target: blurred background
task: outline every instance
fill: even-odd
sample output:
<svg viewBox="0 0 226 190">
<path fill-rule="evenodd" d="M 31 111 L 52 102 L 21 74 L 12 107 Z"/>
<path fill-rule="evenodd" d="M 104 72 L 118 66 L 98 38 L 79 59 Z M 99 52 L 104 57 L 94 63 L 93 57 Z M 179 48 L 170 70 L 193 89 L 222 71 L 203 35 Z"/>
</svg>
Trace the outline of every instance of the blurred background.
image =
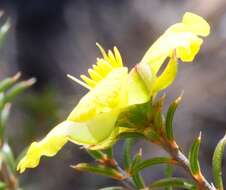
<svg viewBox="0 0 226 190">
<path fill-rule="evenodd" d="M 203 137 L 201 152 L 202 165 L 209 180 L 212 181 L 211 170 L 211 159 L 214 148 L 218 140 L 224 135 L 226 126 L 226 0 L 220 0 L 80 0 L 0 0 L 0 7 L 11 20 L 11 27 L 4 45 L 0 52 L 0 79 L 21 71 L 24 78 L 37 77 L 37 82 L 33 89 L 18 97 L 8 124 L 7 132 L 9 141 L 17 154 L 33 141 L 41 138 L 54 126 L 66 117 L 86 90 L 66 77 L 67 73 L 77 76 L 86 72 L 88 67 L 95 63 L 96 57 L 101 56 L 94 43 L 99 42 L 106 49 L 111 48 L 115 45 L 120 49 L 125 65 L 129 67 L 139 62 L 147 49 L 170 25 L 181 20 L 182 15 L 187 11 L 191 11 L 205 17 L 211 25 L 211 35 L 206 39 L 201 52 L 192 64 L 180 64 L 180 71 L 175 82 L 167 91 L 167 102 L 171 101 L 184 90 L 184 98 L 175 118 L 175 130 L 178 141 L 186 153 L 193 139 L 202 131 Z M 60 190 L 64 189 L 71 190 L 91 190 L 118 183 L 106 178 L 85 173 L 77 173 L 68 166 L 83 161 L 91 162 L 92 160 L 85 151 L 69 143 L 54 158 L 44 158 L 38 168 L 31 170 L 20 176 L 22 185 L 27 190 Z M 144 158 L 152 156 L 165 154 L 156 147 L 139 142 L 135 148 L 143 147 Z M 154 167 L 153 169 L 145 170 L 144 175 L 149 182 L 155 179 L 159 179 L 163 174 L 159 167 Z M 116 158 L 120 159 L 121 147 L 119 142 L 115 149 Z M 181 175 L 179 169 L 174 175 Z M 226 177 L 226 168 L 223 173 Z"/>
</svg>

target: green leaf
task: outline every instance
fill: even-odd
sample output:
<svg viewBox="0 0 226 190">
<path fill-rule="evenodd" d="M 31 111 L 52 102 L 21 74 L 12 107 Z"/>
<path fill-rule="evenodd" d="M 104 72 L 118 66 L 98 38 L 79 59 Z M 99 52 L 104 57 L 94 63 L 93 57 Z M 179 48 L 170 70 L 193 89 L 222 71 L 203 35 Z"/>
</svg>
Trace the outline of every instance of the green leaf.
<svg viewBox="0 0 226 190">
<path fill-rule="evenodd" d="M 142 177 L 139 173 L 134 174 L 132 175 L 132 179 L 135 185 L 138 189 L 141 189 L 145 187 L 144 181 Z"/>
<path fill-rule="evenodd" d="M 124 176 L 115 169 L 110 168 L 100 165 L 96 165 L 96 166 L 86 163 L 80 163 L 74 166 L 70 166 L 74 169 L 78 171 L 88 172 L 112 178 L 119 180 L 123 180 L 124 178 Z"/>
<path fill-rule="evenodd" d="M 173 122 L 174 114 L 176 110 L 182 99 L 182 95 L 180 95 L 169 107 L 168 112 L 167 110 L 166 123 L 166 137 L 170 140 L 174 140 L 173 127 Z"/>
<path fill-rule="evenodd" d="M 173 169 L 172 165 L 167 164 L 166 166 L 165 173 L 165 177 L 168 178 L 172 177 L 173 173 Z M 166 190 L 173 190 L 172 186 L 169 186 L 164 189 Z"/>
<path fill-rule="evenodd" d="M 104 151 L 106 154 L 108 158 L 113 158 L 113 147 L 111 147 L 109 148 L 104 150 Z"/>
<path fill-rule="evenodd" d="M 14 76 L 6 78 L 1 81 L 0 82 L 0 92 L 2 92 L 8 89 L 9 88 L 20 78 L 21 74 L 21 72 L 20 74 L 19 72 L 14 75 Z"/>
<path fill-rule="evenodd" d="M 90 156 L 96 160 L 100 160 L 106 158 L 106 153 L 105 155 L 102 151 L 94 150 L 90 150 L 88 149 L 86 150 Z"/>
<path fill-rule="evenodd" d="M 0 93 L 0 111 L 4 108 L 5 102 L 5 97 L 4 93 Z"/>
<path fill-rule="evenodd" d="M 99 189 L 100 190 L 126 190 L 124 188 L 119 186 L 114 186 L 116 187 L 107 187 Z"/>
<path fill-rule="evenodd" d="M 129 138 L 125 140 L 123 147 L 123 161 L 124 167 L 127 171 L 128 170 L 132 162 L 131 154 L 133 143 L 134 145 L 134 139 L 130 138 Z"/>
<path fill-rule="evenodd" d="M 139 149 L 139 152 L 135 155 L 130 167 L 131 169 L 129 170 L 133 170 L 133 168 L 137 166 L 142 160 L 142 149 Z"/>
<path fill-rule="evenodd" d="M 196 138 L 191 147 L 189 153 L 189 157 L 190 169 L 193 175 L 196 175 L 200 173 L 199 157 L 199 150 L 201 142 L 201 132 L 197 138 Z"/>
<path fill-rule="evenodd" d="M 0 135 L 2 138 L 4 134 L 4 130 L 6 126 L 6 122 L 9 116 L 10 112 L 11 105 L 12 104 L 8 103 L 6 104 L 5 104 L 2 110 L 0 117 L 0 127 L 1 127 L 0 131 Z"/>
<path fill-rule="evenodd" d="M 20 93 L 24 91 L 26 89 L 33 85 L 36 81 L 36 79 L 35 78 L 31 78 L 31 79 L 24 81 L 20 82 L 16 84 L 10 89 L 6 92 L 5 102 L 9 102 L 13 100 L 15 97 L 16 96 Z"/>
<path fill-rule="evenodd" d="M 6 184 L 4 182 L 0 181 L 0 190 L 6 190 Z"/>
<path fill-rule="evenodd" d="M 153 189 L 160 189 L 165 188 L 171 186 L 175 188 L 181 188 L 185 189 L 192 190 L 196 189 L 194 185 L 190 182 L 182 178 L 172 177 L 168 178 L 166 178 L 164 179 L 158 180 L 152 183 L 149 187 L 150 190 Z"/>
<path fill-rule="evenodd" d="M 133 168 L 137 166 L 135 165 L 138 165 L 142 160 L 142 149 L 139 149 L 139 151 L 134 157 L 133 161 L 131 162 L 129 171 L 132 175 L 132 178 L 135 186 L 139 189 L 144 188 L 145 184 L 144 186 L 144 182 L 142 176 L 138 173 L 140 172 L 133 172 Z"/>
<path fill-rule="evenodd" d="M 222 160 L 224 155 L 224 151 L 226 143 L 226 134 L 219 142 L 216 147 L 213 155 L 212 162 L 213 173 L 215 185 L 217 189 L 222 190 L 224 189 L 222 175 Z"/>
<path fill-rule="evenodd" d="M 163 157 L 155 157 L 157 158 L 153 158 L 145 160 L 136 165 L 133 169 L 133 172 L 137 173 L 138 172 L 144 169 L 155 165 L 164 164 L 173 164 L 173 160 L 171 158 Z"/>
<path fill-rule="evenodd" d="M 16 165 L 15 158 L 12 151 L 10 146 L 6 143 L 5 142 L 2 148 L 1 152 L 4 158 L 4 159 L 7 163 L 7 164 L 12 172 L 16 171 L 15 170 Z"/>
<path fill-rule="evenodd" d="M 6 34 L 8 31 L 10 27 L 10 24 L 8 19 L 0 28 L 0 47 L 1 47 L 4 41 L 4 39 L 6 35 Z"/>
</svg>

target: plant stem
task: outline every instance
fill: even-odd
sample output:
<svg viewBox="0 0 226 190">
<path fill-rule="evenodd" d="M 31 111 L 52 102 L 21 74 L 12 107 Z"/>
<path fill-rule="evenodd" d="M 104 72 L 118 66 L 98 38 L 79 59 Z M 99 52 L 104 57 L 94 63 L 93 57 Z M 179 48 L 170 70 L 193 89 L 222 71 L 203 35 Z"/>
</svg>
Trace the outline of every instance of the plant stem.
<svg viewBox="0 0 226 190">
<path fill-rule="evenodd" d="M 172 158 L 176 160 L 178 165 L 183 167 L 195 181 L 197 184 L 199 190 L 216 190 L 216 188 L 208 182 L 205 178 L 201 173 L 198 175 L 193 175 L 190 169 L 190 166 L 188 158 L 181 152 L 178 146 L 175 141 L 168 141 L 167 139 L 163 138 L 161 140 L 161 144 L 164 149 L 172 156 Z"/>
<path fill-rule="evenodd" d="M 123 180 L 121 182 L 127 190 L 136 190 L 133 184 L 133 182 L 132 178 L 128 175 L 126 171 L 125 171 L 121 168 L 116 160 L 114 160 L 114 167 L 124 176 L 129 176 L 127 177 Z"/>
<path fill-rule="evenodd" d="M 0 175 L 3 181 L 6 183 L 7 187 L 8 190 L 15 190 L 18 186 L 16 177 L 12 174 L 9 173 L 11 172 L 9 172 L 7 164 L 3 161 L 1 168 Z"/>
</svg>

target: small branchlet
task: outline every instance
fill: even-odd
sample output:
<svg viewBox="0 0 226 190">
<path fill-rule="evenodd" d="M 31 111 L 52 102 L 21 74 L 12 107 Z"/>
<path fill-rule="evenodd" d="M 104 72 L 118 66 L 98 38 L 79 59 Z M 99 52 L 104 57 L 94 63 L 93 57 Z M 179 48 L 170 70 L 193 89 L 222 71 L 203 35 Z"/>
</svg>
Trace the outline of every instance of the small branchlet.
<svg viewBox="0 0 226 190">
<path fill-rule="evenodd" d="M 9 77 L 0 81 L 0 143 L 1 141 L 0 148 L 0 178 L 1 182 L 0 185 L 0 189 L 2 189 L 15 190 L 19 188 L 19 185 L 15 170 L 16 166 L 16 160 L 12 150 L 10 146 L 6 140 L 5 139 L 5 129 L 7 126 L 7 120 L 9 116 L 10 112 L 11 104 L 12 100 L 20 93 L 34 84 L 35 80 L 34 78 L 30 79 L 26 81 L 18 82 L 19 78 L 20 78 L 21 74 L 19 71 L 18 73 L 11 77 Z"/>
</svg>

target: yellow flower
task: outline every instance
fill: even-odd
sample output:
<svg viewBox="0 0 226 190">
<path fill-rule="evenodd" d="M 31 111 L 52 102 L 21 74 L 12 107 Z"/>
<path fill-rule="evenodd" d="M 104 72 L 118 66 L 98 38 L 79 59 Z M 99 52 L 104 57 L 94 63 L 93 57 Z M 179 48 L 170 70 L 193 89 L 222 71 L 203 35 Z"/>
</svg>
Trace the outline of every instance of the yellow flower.
<svg viewBox="0 0 226 190">
<path fill-rule="evenodd" d="M 89 149 L 102 149 L 107 147 L 114 143 L 117 135 L 124 130 L 115 126 L 117 118 L 122 109 L 132 104 L 146 102 L 149 98 L 145 89 L 142 85 L 138 85 L 138 88 L 144 88 L 139 92 L 140 98 L 136 95 L 136 92 L 132 87 L 136 80 L 130 83 L 128 72 L 127 68 L 123 66 L 121 55 L 115 46 L 113 52 L 109 50 L 108 55 L 98 43 L 97 45 L 102 52 L 103 58 L 97 58 L 97 62 L 92 68 L 88 70 L 89 76 L 81 75 L 82 81 L 71 76 L 70 77 L 78 83 L 87 88 L 90 91 L 80 100 L 78 104 L 70 114 L 66 120 L 53 128 L 45 138 L 39 142 L 33 142 L 29 148 L 26 155 L 19 163 L 17 168 L 21 173 L 27 168 L 34 168 L 39 164 L 41 156 L 54 156 L 64 145 L 68 141 L 81 145 Z M 135 93 L 131 93 L 133 90 Z"/>
<path fill-rule="evenodd" d="M 88 149 L 103 149 L 110 146 L 116 141 L 119 134 L 126 131 L 128 132 L 132 129 L 127 129 L 120 126 L 116 126 L 116 122 L 119 115 L 124 109 L 131 105 L 137 104 L 141 104 L 146 102 L 159 91 L 170 85 L 175 78 L 177 71 L 177 57 L 184 61 L 192 61 L 199 50 L 203 40 L 197 36 L 207 36 L 209 32 L 209 25 L 205 20 L 198 16 L 191 13 L 186 13 L 183 18 L 182 23 L 178 23 L 170 27 L 149 49 L 139 64 L 134 67 L 129 74 L 127 68 L 123 66 L 122 58 L 117 48 L 115 46 L 113 52 L 110 49 L 107 54 L 101 46 L 97 44 L 102 54 L 103 58 L 98 58 L 96 63 L 92 68 L 88 70 L 89 76 L 81 75 L 82 81 L 69 75 L 74 80 L 90 91 L 80 100 L 78 104 L 70 114 L 67 119 L 52 129 L 44 139 L 38 142 L 33 142 L 30 146 L 25 156 L 19 163 L 17 168 L 20 172 L 24 172 L 26 168 L 34 168 L 39 164 L 41 156 L 53 156 L 69 141 L 82 146 Z M 167 66 L 160 76 L 157 76 L 158 71 L 168 56 L 170 58 Z"/>
<path fill-rule="evenodd" d="M 201 17 L 192 13 L 187 12 L 184 15 L 181 23 L 177 23 L 168 28 L 164 34 L 151 46 L 145 54 L 138 66 L 140 74 L 144 80 L 151 93 L 155 93 L 165 88 L 172 83 L 175 78 L 177 71 L 177 58 L 178 58 L 185 62 L 191 62 L 199 51 L 203 41 L 199 36 L 203 36 L 204 37 L 208 35 L 210 31 L 210 27 L 208 23 Z M 170 58 L 169 63 L 163 73 L 157 78 L 157 74 L 162 65 L 168 56 Z"/>
</svg>

